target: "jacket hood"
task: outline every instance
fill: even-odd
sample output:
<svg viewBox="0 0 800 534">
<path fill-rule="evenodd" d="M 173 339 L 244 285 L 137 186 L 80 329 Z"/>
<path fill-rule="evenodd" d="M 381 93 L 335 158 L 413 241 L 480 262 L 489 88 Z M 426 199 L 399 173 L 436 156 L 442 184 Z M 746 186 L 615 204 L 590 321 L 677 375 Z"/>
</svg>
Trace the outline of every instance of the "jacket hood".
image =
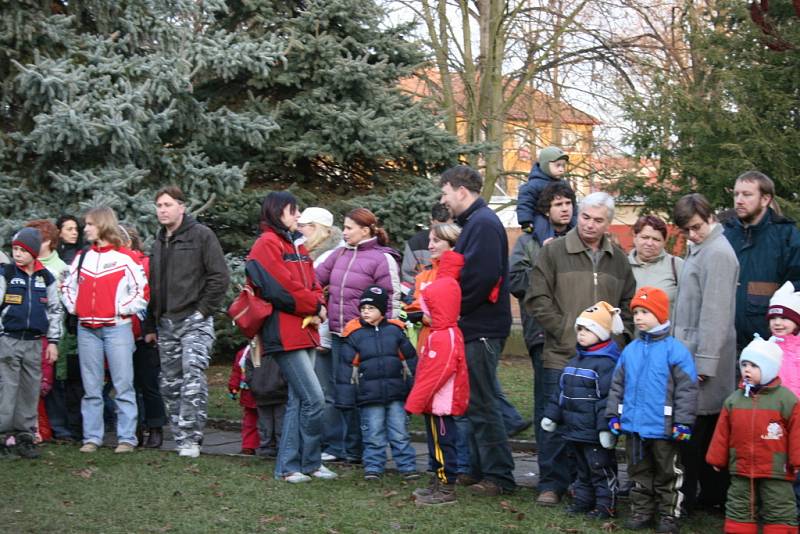
<svg viewBox="0 0 800 534">
<path fill-rule="evenodd" d="M 331 227 L 331 232 L 328 237 L 317 245 L 313 250 L 309 250 L 309 254 L 313 261 L 315 260 L 321 255 L 330 250 L 337 248 L 342 245 L 342 232 L 339 228 L 334 226 L 335 227 Z"/>
<path fill-rule="evenodd" d="M 392 324 L 400 328 L 405 331 L 406 326 L 404 322 L 396 319 L 388 319 L 384 318 L 379 324 L 374 326 L 364 321 L 359 316 L 348 321 L 342 333 L 342 337 L 346 337 L 358 330 L 362 328 L 376 328 L 374 327 L 382 328 L 390 324 Z"/>
<path fill-rule="evenodd" d="M 182 220 L 181 224 L 178 228 L 171 236 L 174 237 L 183 233 L 189 230 L 194 225 L 198 224 L 195 218 L 190 215 L 185 213 Z M 158 233 L 158 238 L 162 240 L 166 240 L 166 229 L 162 226 Z"/>
<path fill-rule="evenodd" d="M 756 225 L 752 225 L 746 228 L 749 229 L 758 230 L 770 224 L 787 224 L 794 225 L 795 221 L 775 212 L 772 208 L 768 207 L 765 216 Z M 734 216 L 725 219 L 721 224 L 726 227 L 733 228 L 745 229 L 744 225 L 740 219 L 736 216 L 734 211 Z"/>
<path fill-rule="evenodd" d="M 585 348 L 578 345 L 576 350 L 581 358 L 598 357 L 604 357 L 616 362 L 619 358 L 620 352 L 619 348 L 613 339 L 608 341 L 599 343 L 590 347 Z"/>
<path fill-rule="evenodd" d="M 459 281 L 461 271 L 464 265 L 464 259 L 463 255 L 452 250 L 448 250 L 441 255 L 438 261 L 438 266 L 437 277 L 448 277 Z"/>
<path fill-rule="evenodd" d="M 532 168 L 528 176 L 528 182 L 540 180 L 548 184 L 554 180 L 542 170 L 539 162 L 536 162 Z"/>
<path fill-rule="evenodd" d="M 455 278 L 447 276 L 441 276 L 441 266 L 437 279 L 422 290 L 423 309 L 427 308 L 432 321 L 431 330 L 440 330 L 457 326 L 461 304 L 461 291 L 459 283 Z"/>
</svg>

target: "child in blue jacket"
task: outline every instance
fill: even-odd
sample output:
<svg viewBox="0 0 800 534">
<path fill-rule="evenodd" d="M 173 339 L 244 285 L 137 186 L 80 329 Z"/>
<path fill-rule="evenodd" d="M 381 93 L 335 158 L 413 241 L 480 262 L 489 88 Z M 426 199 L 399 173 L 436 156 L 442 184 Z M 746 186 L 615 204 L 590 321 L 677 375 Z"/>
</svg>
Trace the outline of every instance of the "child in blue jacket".
<svg viewBox="0 0 800 534">
<path fill-rule="evenodd" d="M 45 358 L 50 364 L 58 359 L 58 342 L 61 336 L 62 309 L 55 278 L 37 259 L 41 245 L 41 235 L 37 229 L 28 227 L 19 231 L 12 239 L 13 263 L 3 265 L 0 286 L 0 459 L 20 457 L 31 459 L 37 458 L 39 453 L 34 442 L 38 421 L 38 409 L 42 371 L 43 338 L 48 340 Z"/>
<path fill-rule="evenodd" d="M 404 333 L 404 323 L 385 319 L 389 296 L 386 289 L 376 286 L 370 286 L 363 291 L 359 303 L 360 318 L 353 319 L 346 326 L 343 333 L 347 343 L 342 347 L 341 358 L 351 369 L 351 394 L 339 394 L 340 399 L 350 397 L 359 410 L 362 428 L 364 477 L 368 481 L 380 480 L 385 469 L 387 445 L 392 447 L 392 457 L 398 469 L 407 481 L 421 477 L 416 468 L 416 455 L 411 443 L 404 404 L 413 384 L 412 370 L 416 362 L 416 351 Z"/>
<path fill-rule="evenodd" d="M 619 348 L 611 338 L 611 334 L 620 334 L 624 329 L 619 310 L 606 302 L 601 301 L 582 312 L 576 320 L 577 354 L 568 361 L 561 375 L 557 392 L 545 407 L 541 427 L 548 432 L 554 432 L 559 425 L 566 441 L 570 441 L 576 456 L 577 479 L 574 485 L 574 502 L 566 509 L 569 514 L 585 514 L 590 518 L 607 519 L 615 515 L 617 488 L 617 466 L 614 450 L 616 440 L 608 429 L 605 408 L 612 376 L 620 354 Z"/>
<path fill-rule="evenodd" d="M 606 415 L 609 419 L 609 429 L 615 434 L 625 433 L 629 477 L 634 483 L 630 496 L 632 515 L 625 523 L 625 528 L 636 530 L 648 527 L 657 520 L 656 533 L 678 532 L 677 520 L 680 516 L 682 471 L 678 458 L 678 442 L 690 439 L 692 426 L 695 420 L 698 388 L 696 371 L 693 358 L 687 348 L 670 335 L 669 300 L 664 290 L 646 286 L 638 289 L 630 305 L 640 337 L 624 348 L 615 370 L 606 408 Z"/>
</svg>

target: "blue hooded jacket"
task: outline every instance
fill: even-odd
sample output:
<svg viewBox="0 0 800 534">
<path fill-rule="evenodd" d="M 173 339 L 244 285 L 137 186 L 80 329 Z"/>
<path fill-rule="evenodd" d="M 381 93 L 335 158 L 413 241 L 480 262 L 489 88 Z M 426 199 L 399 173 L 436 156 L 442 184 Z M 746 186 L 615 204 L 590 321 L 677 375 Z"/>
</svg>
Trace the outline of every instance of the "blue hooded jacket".
<svg viewBox="0 0 800 534">
<path fill-rule="evenodd" d="M 560 376 L 558 389 L 545 407 L 544 416 L 559 424 L 566 440 L 588 443 L 599 443 L 598 432 L 608 430 L 607 420 L 605 416 L 606 401 L 613 375 L 620 353 L 618 346 L 612 339 L 587 348 L 577 346 L 577 354 L 568 361 Z"/>
<path fill-rule="evenodd" d="M 668 334 L 670 325 L 668 321 L 658 331 L 640 332 L 640 337 L 625 347 L 617 363 L 608 397 L 606 412 L 607 418 L 619 417 L 623 433 L 636 433 L 644 439 L 671 439 L 673 424 L 694 425 L 696 413 L 698 389 L 697 376 L 692 355 L 682 343 Z"/>
<path fill-rule="evenodd" d="M 547 235 L 547 230 L 550 226 L 548 216 L 539 212 L 538 203 L 541 193 L 548 184 L 567 181 L 555 179 L 545 173 L 537 162 L 533 167 L 528 177 L 528 181 L 519 188 L 516 211 L 518 223 L 522 226 L 529 224 L 533 226 L 538 239 L 540 243 L 553 235 Z M 576 226 L 577 218 L 576 209 L 570 222 L 570 227 Z"/>
</svg>

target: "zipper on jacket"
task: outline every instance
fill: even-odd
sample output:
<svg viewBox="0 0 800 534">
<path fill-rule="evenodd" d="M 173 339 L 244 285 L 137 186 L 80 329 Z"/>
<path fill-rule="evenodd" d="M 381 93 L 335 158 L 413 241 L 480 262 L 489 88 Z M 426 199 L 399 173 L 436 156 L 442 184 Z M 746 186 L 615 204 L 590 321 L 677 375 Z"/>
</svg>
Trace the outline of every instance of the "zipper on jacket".
<svg viewBox="0 0 800 534">
<path fill-rule="evenodd" d="M 593 290 L 594 302 L 598 301 L 597 291 L 598 283 L 598 277 L 597 266 L 594 262 L 593 265 Z"/>
<path fill-rule="evenodd" d="M 358 248 L 358 244 L 354 248 L 354 253 L 346 269 L 342 279 L 340 293 L 340 307 L 339 314 L 340 320 L 339 327 L 343 333 L 345 325 L 343 317 L 344 313 L 344 295 L 346 278 L 350 271 L 350 269 L 357 256 Z"/>
<path fill-rule="evenodd" d="M 26 330 L 30 331 L 31 308 L 32 302 L 32 290 L 33 276 L 25 274 L 28 276 L 28 283 L 27 281 L 28 291 L 27 313 L 26 326 Z"/>
</svg>

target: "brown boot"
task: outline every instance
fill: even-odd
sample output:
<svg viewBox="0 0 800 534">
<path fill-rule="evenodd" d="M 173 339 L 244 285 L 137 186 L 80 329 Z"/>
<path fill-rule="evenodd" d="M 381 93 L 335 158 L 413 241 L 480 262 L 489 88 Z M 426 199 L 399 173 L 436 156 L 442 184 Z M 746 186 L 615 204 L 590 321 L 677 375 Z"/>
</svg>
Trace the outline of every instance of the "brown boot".
<svg viewBox="0 0 800 534">
<path fill-rule="evenodd" d="M 419 505 L 427 505 L 431 506 L 453 504 L 457 502 L 455 492 L 455 484 L 439 484 L 438 489 L 427 495 L 418 495 L 415 500 L 415 503 Z"/>
<path fill-rule="evenodd" d="M 149 433 L 147 441 L 144 447 L 147 448 L 157 449 L 162 447 L 163 441 L 163 433 L 161 427 L 154 427 L 149 429 Z"/>
</svg>

